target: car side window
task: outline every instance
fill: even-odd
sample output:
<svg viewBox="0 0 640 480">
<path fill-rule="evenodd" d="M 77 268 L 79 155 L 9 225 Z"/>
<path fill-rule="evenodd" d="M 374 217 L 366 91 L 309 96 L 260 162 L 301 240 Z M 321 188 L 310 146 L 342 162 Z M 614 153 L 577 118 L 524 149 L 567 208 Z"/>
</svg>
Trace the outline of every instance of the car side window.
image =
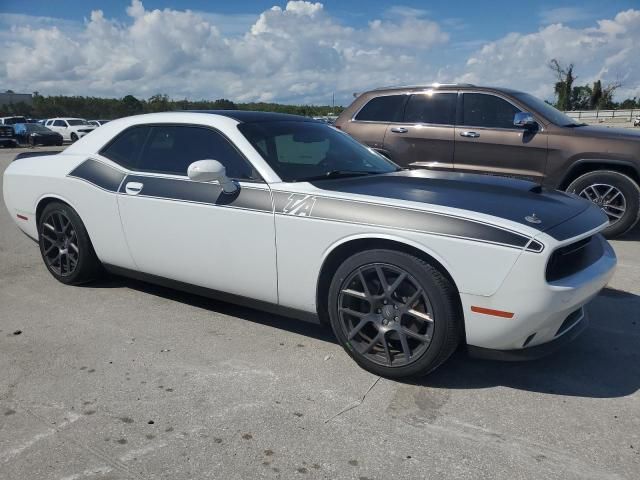
<svg viewBox="0 0 640 480">
<path fill-rule="evenodd" d="M 515 114 L 521 110 L 507 101 L 494 95 L 483 94 L 479 93 L 465 93 L 463 96 L 463 124 L 467 126 L 476 126 L 492 128 L 506 128 L 511 129 L 515 128 L 513 122 Z"/>
<path fill-rule="evenodd" d="M 53 124 L 53 126 L 65 127 L 67 126 L 65 122 L 62 120 L 55 120 Z"/>
<path fill-rule="evenodd" d="M 357 114 L 354 119 L 358 121 L 389 122 L 397 122 L 401 120 L 404 106 L 407 96 L 405 95 L 387 95 L 371 99 Z"/>
<path fill-rule="evenodd" d="M 129 169 L 134 169 L 137 163 L 151 128 L 148 126 L 138 126 L 127 129 L 119 135 L 99 153 L 105 157 Z"/>
<path fill-rule="evenodd" d="M 457 93 L 426 93 L 411 95 L 406 105 L 404 117 L 404 122 L 411 123 L 438 124 L 443 125 L 454 125 L 455 119 Z"/>
<path fill-rule="evenodd" d="M 220 133 L 209 128 L 193 126 L 157 125 L 151 127 L 151 131 L 135 168 L 137 170 L 186 176 L 189 165 L 195 161 L 209 159 L 218 161 L 225 166 L 227 175 L 231 178 L 238 179 L 254 179 L 258 176 L 252 167 L 229 141 Z"/>
</svg>

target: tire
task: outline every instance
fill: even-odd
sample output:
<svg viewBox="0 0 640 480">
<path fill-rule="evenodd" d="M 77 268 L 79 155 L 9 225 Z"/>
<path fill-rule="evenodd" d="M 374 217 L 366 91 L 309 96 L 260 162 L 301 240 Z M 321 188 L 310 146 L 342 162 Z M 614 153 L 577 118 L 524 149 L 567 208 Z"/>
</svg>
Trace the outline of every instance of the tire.
<svg viewBox="0 0 640 480">
<path fill-rule="evenodd" d="M 328 297 L 328 306 L 330 322 L 336 338 L 350 356 L 363 368 L 377 375 L 392 378 L 396 378 L 426 375 L 446 361 L 458 346 L 463 331 L 457 290 L 437 268 L 414 256 L 393 250 L 376 249 L 364 251 L 351 256 L 338 267 L 331 282 Z M 395 289 L 383 296 L 381 273 L 390 288 L 396 284 Z M 363 288 L 363 279 L 367 284 L 367 288 Z"/>
<path fill-rule="evenodd" d="M 73 208 L 61 202 L 52 202 L 45 207 L 38 222 L 38 227 L 40 251 L 46 267 L 55 278 L 62 283 L 72 285 L 78 285 L 97 279 L 102 273 L 102 266 L 96 255 L 83 222 Z"/>
<path fill-rule="evenodd" d="M 78 139 L 78 135 L 74 132 L 73 131 L 70 135 L 70 139 L 72 143 L 76 142 Z"/>
<path fill-rule="evenodd" d="M 567 188 L 567 192 L 574 193 L 597 204 L 610 217 L 610 225 L 602 232 L 606 238 L 614 238 L 622 235 L 632 229 L 640 218 L 640 188 L 634 180 L 625 174 L 616 171 L 600 170 L 587 173 L 574 180 Z"/>
</svg>

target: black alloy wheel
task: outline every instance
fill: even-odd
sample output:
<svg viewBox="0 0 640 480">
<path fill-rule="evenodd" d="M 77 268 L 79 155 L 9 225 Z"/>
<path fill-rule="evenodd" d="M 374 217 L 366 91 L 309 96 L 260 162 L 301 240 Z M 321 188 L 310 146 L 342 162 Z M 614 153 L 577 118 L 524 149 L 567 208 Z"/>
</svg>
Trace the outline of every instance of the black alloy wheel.
<svg viewBox="0 0 640 480">
<path fill-rule="evenodd" d="M 413 276 L 396 266 L 382 263 L 373 263 L 358 267 L 344 282 L 338 300 L 338 312 L 340 323 L 351 345 L 357 352 L 376 364 L 392 367 L 411 364 L 431 345 L 434 325 L 433 308 L 424 290 Z"/>
<path fill-rule="evenodd" d="M 49 269 L 57 275 L 62 277 L 72 275 L 78 265 L 80 253 L 76 231 L 71 221 L 63 212 L 58 210 L 50 213 L 43 219 L 42 224 L 43 228 L 40 234 L 43 247 L 42 253 L 44 261 Z"/>
<path fill-rule="evenodd" d="M 447 277 L 429 263 L 408 254 L 391 250 L 370 250 L 356 254 L 348 259 L 338 268 L 331 285 L 329 295 L 329 312 L 332 327 L 339 341 L 356 362 L 371 372 L 388 377 L 400 377 L 426 374 L 436 368 L 448 358 L 458 345 L 461 333 L 458 294 Z"/>
<path fill-rule="evenodd" d="M 73 208 L 61 202 L 52 202 L 45 207 L 39 218 L 38 227 L 40 251 L 45 265 L 51 274 L 59 281 L 66 284 L 80 284 L 96 279 L 102 272 L 102 266 L 96 255 L 83 222 Z"/>
</svg>

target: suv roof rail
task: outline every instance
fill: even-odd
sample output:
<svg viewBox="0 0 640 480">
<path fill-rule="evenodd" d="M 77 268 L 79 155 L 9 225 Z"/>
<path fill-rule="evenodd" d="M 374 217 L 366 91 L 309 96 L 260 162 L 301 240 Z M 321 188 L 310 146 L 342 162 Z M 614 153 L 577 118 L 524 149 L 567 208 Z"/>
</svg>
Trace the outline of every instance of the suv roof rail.
<svg viewBox="0 0 640 480">
<path fill-rule="evenodd" d="M 376 90 L 401 89 L 406 88 L 429 88 L 452 87 L 474 87 L 475 85 L 468 83 L 443 83 L 435 82 L 431 84 L 402 85 L 390 86 L 379 87 L 372 90 Z"/>
</svg>

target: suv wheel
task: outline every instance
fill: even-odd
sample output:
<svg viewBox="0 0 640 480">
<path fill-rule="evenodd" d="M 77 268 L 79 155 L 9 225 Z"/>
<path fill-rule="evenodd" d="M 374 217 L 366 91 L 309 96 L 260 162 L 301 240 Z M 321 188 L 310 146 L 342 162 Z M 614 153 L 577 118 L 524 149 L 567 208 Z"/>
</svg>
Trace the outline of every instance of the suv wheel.
<svg viewBox="0 0 640 480">
<path fill-rule="evenodd" d="M 610 224 L 602 233 L 608 238 L 613 238 L 621 235 L 633 228 L 640 218 L 640 188 L 636 182 L 627 175 L 614 171 L 603 170 L 590 172 L 583 175 L 574 180 L 567 188 L 568 192 L 576 194 L 598 205 L 610 219 Z"/>
<path fill-rule="evenodd" d="M 73 131 L 70 135 L 70 138 L 71 142 L 76 142 L 78 139 L 78 135 L 74 132 Z"/>
<path fill-rule="evenodd" d="M 378 249 L 358 253 L 347 259 L 337 270 L 331 282 L 329 293 L 329 315 L 332 328 L 339 342 L 347 352 L 360 366 L 373 373 L 392 378 L 426 375 L 447 360 L 459 344 L 461 328 L 456 289 L 438 269 L 416 257 L 396 251 Z"/>
</svg>

